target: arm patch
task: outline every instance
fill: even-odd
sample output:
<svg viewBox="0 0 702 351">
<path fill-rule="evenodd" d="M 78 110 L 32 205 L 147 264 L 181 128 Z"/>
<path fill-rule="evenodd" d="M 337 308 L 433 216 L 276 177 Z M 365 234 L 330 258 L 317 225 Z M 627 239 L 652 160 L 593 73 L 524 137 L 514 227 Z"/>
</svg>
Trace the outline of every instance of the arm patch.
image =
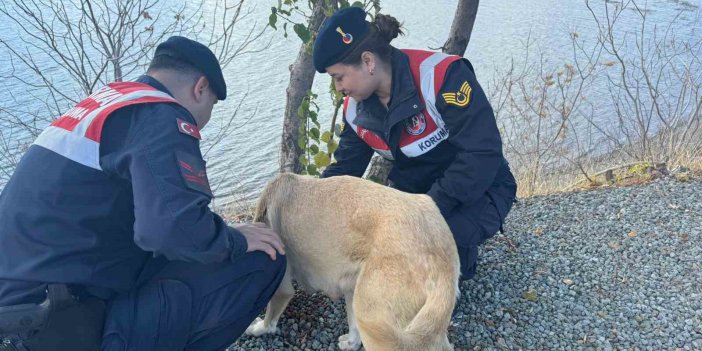
<svg viewBox="0 0 702 351">
<path fill-rule="evenodd" d="M 186 186 L 189 188 L 202 193 L 212 198 L 213 196 L 206 173 L 205 162 L 200 158 L 182 151 L 176 151 L 176 157 L 179 169 Z"/>
</svg>

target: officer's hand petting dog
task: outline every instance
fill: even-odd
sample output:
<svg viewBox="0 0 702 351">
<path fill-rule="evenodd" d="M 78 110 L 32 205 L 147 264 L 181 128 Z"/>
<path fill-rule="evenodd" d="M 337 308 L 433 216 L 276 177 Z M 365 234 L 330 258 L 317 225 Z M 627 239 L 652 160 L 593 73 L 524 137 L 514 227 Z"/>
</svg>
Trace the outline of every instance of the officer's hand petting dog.
<svg viewBox="0 0 702 351">
<path fill-rule="evenodd" d="M 278 254 L 285 254 L 284 246 L 278 234 L 272 229 L 263 223 L 245 223 L 234 226 L 234 227 L 241 232 L 246 239 L 247 245 L 247 252 L 258 251 L 262 251 L 268 254 L 271 259 L 275 260 Z"/>
</svg>

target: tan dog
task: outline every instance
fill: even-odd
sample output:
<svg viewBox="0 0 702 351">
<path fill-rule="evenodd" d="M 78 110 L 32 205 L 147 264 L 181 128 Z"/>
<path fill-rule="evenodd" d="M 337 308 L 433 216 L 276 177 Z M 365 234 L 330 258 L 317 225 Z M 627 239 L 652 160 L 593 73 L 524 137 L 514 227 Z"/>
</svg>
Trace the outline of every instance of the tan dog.
<svg viewBox="0 0 702 351">
<path fill-rule="evenodd" d="M 332 298 L 345 297 L 350 332 L 338 338 L 341 350 L 357 350 L 363 344 L 368 351 L 428 350 L 454 350 L 447 338 L 447 330 L 458 292 L 459 262 L 454 240 L 447 224 L 429 196 L 409 194 L 354 177 L 344 176 L 321 179 L 282 173 L 268 184 L 259 200 L 254 221 L 266 222 L 279 233 L 286 247 L 288 267 L 283 281 L 267 307 L 265 318 L 254 321 L 245 333 L 256 336 L 275 332 L 278 319 L 294 294 L 293 279 L 307 289 L 322 291 Z"/>
</svg>

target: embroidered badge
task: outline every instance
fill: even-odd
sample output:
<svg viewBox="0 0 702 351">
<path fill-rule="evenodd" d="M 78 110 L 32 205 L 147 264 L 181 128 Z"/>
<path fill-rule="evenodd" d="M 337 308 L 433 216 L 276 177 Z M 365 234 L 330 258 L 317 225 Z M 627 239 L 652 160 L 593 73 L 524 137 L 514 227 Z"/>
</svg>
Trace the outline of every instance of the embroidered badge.
<svg viewBox="0 0 702 351">
<path fill-rule="evenodd" d="M 405 128 L 408 134 L 416 136 L 421 134 L 425 131 L 426 127 L 426 120 L 423 114 L 420 113 L 405 121 Z"/>
<path fill-rule="evenodd" d="M 352 43 L 353 39 L 353 36 L 349 33 L 344 33 L 341 27 L 337 27 L 336 30 L 340 35 L 341 33 L 343 43 L 347 44 L 347 45 Z"/>
<path fill-rule="evenodd" d="M 199 130 L 196 126 L 185 121 L 179 118 L 177 118 L 177 122 L 179 131 L 184 134 L 191 136 L 199 140 L 201 139 L 201 136 Z"/>
<path fill-rule="evenodd" d="M 458 92 L 452 93 L 446 93 L 442 94 L 443 97 L 446 103 L 458 106 L 463 107 L 469 104 L 471 96 L 472 88 L 466 80 L 461 86 Z"/>
</svg>

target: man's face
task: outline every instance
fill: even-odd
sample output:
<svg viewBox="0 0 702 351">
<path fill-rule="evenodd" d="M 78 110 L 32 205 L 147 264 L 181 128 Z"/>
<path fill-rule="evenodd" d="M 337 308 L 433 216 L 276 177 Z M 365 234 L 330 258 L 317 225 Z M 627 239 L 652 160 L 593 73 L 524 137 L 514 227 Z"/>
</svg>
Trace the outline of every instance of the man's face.
<svg viewBox="0 0 702 351">
<path fill-rule="evenodd" d="M 217 96 L 212 90 L 209 86 L 206 90 L 207 91 L 203 107 L 202 125 L 199 126 L 199 128 L 203 128 L 209 122 L 211 118 L 214 105 L 217 104 L 218 100 Z M 200 122 L 197 123 L 200 124 Z"/>
<path fill-rule="evenodd" d="M 211 118 L 214 105 L 218 102 L 218 98 L 207 82 L 206 78 L 202 77 L 195 85 L 194 93 L 195 95 L 195 103 L 191 112 L 196 120 L 199 129 L 204 128 Z"/>
</svg>

